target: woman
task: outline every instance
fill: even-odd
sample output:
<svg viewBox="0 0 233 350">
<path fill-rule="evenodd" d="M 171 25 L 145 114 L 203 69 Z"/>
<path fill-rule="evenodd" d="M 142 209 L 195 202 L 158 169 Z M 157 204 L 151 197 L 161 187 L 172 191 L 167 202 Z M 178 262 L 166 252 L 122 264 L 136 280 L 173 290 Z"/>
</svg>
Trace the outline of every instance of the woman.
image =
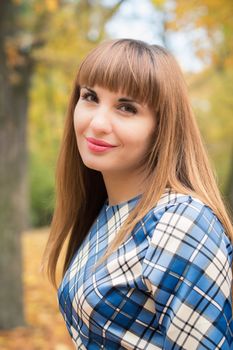
<svg viewBox="0 0 233 350">
<path fill-rule="evenodd" d="M 231 286 L 232 243 L 233 230 L 210 167 L 197 125 L 191 110 L 183 77 L 174 58 L 162 47 L 131 39 L 121 39 L 102 43 L 87 56 L 80 65 L 70 102 L 57 169 L 57 201 L 49 238 L 44 257 L 51 280 L 56 286 L 55 275 L 57 261 L 64 242 L 68 238 L 62 281 L 58 291 L 60 308 L 71 336 L 78 349 L 231 349 L 233 332 Z"/>
</svg>

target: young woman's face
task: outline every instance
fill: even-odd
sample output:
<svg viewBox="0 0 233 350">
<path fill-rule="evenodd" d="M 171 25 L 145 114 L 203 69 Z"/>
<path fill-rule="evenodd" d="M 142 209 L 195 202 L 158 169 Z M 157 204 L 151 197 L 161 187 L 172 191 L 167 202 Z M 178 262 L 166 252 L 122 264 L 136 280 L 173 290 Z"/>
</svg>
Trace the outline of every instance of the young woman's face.
<svg viewBox="0 0 233 350">
<path fill-rule="evenodd" d="M 155 126 L 155 117 L 149 107 L 131 99 L 131 98 L 120 93 L 114 93 L 104 88 L 97 86 L 92 87 L 82 86 L 80 92 L 80 97 L 74 111 L 74 125 L 77 141 L 78 148 L 82 159 L 85 165 L 90 168 L 105 173 L 132 174 L 132 171 L 137 171 L 148 149 Z"/>
</svg>

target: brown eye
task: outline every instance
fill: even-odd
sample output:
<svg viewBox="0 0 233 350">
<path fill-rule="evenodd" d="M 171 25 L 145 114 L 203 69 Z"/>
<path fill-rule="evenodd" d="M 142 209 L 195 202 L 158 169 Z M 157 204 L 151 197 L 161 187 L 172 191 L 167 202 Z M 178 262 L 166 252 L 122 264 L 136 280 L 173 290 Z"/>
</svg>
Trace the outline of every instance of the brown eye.
<svg viewBox="0 0 233 350">
<path fill-rule="evenodd" d="M 135 114 L 137 113 L 137 109 L 133 106 L 128 104 L 123 104 L 125 105 L 122 105 L 119 107 L 121 111 L 128 113 Z"/>
<path fill-rule="evenodd" d="M 81 99 L 85 100 L 89 102 L 97 102 L 98 100 L 96 95 L 90 92 L 86 92 L 81 95 Z"/>
</svg>

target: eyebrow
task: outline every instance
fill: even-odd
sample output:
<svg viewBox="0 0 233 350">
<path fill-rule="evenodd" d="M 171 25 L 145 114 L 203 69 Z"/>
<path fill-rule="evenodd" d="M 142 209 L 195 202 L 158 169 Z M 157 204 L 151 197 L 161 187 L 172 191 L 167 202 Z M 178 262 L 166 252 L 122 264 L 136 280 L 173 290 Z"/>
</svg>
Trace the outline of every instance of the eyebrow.
<svg viewBox="0 0 233 350">
<path fill-rule="evenodd" d="M 138 101 L 131 99 L 127 97 L 122 97 L 118 99 L 118 102 L 134 102 L 138 104 L 140 104 Z M 98 94 L 93 90 L 90 88 L 86 86 L 80 86 L 80 88 L 84 88 L 96 95 Z"/>
</svg>

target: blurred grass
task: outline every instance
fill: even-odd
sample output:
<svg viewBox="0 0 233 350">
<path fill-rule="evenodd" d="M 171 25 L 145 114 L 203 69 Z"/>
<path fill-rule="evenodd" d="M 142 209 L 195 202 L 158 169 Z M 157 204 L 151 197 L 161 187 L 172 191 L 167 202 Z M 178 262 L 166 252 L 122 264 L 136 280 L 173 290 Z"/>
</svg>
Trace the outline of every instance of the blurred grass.
<svg viewBox="0 0 233 350">
<path fill-rule="evenodd" d="M 39 270 L 42 253 L 48 236 L 48 229 L 42 229 L 23 233 L 22 238 L 23 258 L 24 272 L 23 270 L 24 291 L 24 298 L 26 326 L 13 329 L 9 331 L 0 331 L 0 350 L 70 350 L 75 348 L 66 329 L 65 323 L 59 311 L 58 306 L 56 290 L 50 285 L 48 281 Z"/>
</svg>

